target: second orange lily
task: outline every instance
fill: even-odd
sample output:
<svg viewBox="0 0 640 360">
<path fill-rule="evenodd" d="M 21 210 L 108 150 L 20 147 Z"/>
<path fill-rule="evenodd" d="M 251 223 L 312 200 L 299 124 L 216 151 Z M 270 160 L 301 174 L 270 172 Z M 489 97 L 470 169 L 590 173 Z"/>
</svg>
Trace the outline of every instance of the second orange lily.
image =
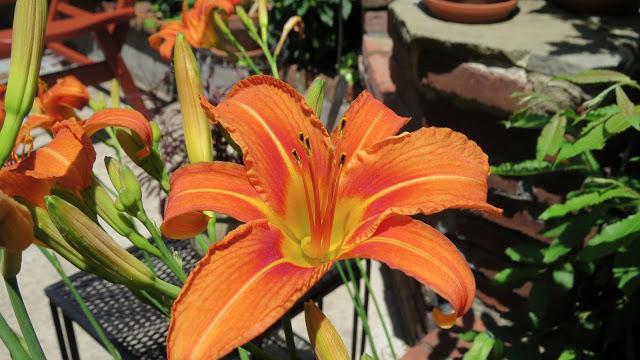
<svg viewBox="0 0 640 360">
<path fill-rule="evenodd" d="M 206 227 L 208 217 L 202 212 L 209 210 L 229 215 L 246 223 L 213 247 L 192 272 L 173 306 L 167 345 L 170 359 L 219 358 L 263 332 L 278 319 L 340 259 L 371 258 L 403 271 L 429 286 L 449 301 L 458 317 L 470 308 L 475 292 L 474 278 L 464 258 L 449 240 L 432 227 L 409 217 L 416 213 L 430 214 L 449 208 L 459 208 L 501 213 L 498 209 L 486 203 L 488 167 L 487 157 L 476 144 L 461 134 L 445 128 L 427 128 L 394 136 L 408 119 L 400 117 L 365 92 L 356 99 L 333 134 L 329 135 L 303 98 L 285 83 L 267 76 L 254 76 L 238 83 L 219 106 L 204 105 L 210 119 L 221 124 L 244 151 L 244 165 L 216 162 L 187 165 L 174 173 L 162 230 L 166 236 L 181 239 L 193 237 Z"/>
</svg>

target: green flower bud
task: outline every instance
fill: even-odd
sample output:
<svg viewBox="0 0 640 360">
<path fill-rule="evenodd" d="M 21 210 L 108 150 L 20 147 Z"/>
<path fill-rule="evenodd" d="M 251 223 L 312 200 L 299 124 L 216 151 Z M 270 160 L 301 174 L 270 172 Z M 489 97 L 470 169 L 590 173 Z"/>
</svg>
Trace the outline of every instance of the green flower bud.
<svg viewBox="0 0 640 360">
<path fill-rule="evenodd" d="M 110 157 L 105 157 L 105 163 L 109 177 L 118 194 L 118 198 L 115 206 L 121 211 L 125 211 L 131 214 L 135 214 L 142 209 L 142 194 L 140 184 L 137 178 L 131 169 L 127 166 Z"/>
<path fill-rule="evenodd" d="M 24 118 L 31 109 L 37 88 L 41 59 L 44 44 L 47 10 L 47 0 L 18 0 L 16 3 L 13 24 L 11 59 L 7 87 L 4 102 L 6 117 L 0 133 L 0 167 L 13 148 L 17 134 Z"/>
<path fill-rule="evenodd" d="M 306 92 L 305 99 L 308 105 L 314 110 L 315 114 L 319 117 L 321 116 L 324 98 L 324 93 L 326 82 L 321 77 L 316 77 Z"/>
<path fill-rule="evenodd" d="M 317 306 L 311 301 L 307 301 L 304 304 L 305 319 L 308 335 L 314 352 L 318 360 L 349 360 L 350 357 L 342 339 L 333 325 Z"/>
<path fill-rule="evenodd" d="M 107 280 L 128 286 L 143 288 L 153 287 L 155 280 L 155 274 L 139 260 L 118 245 L 102 228 L 69 203 L 56 196 L 47 196 L 45 200 L 50 217 L 62 236 L 80 253 L 91 263 L 92 267 L 102 273 L 106 273 Z"/>
<path fill-rule="evenodd" d="M 22 203 L 29 208 L 34 222 L 34 232 L 37 239 L 53 250 L 71 263 L 79 269 L 88 272 L 92 272 L 84 256 L 77 251 L 64 239 L 49 217 L 49 215 L 45 209 L 36 206 L 27 202 Z"/>
<path fill-rule="evenodd" d="M 251 34 L 256 34 L 257 36 L 257 30 L 254 23 L 250 17 L 248 15 L 242 6 L 239 5 L 235 7 L 236 16 L 237 15 L 243 24 L 247 31 Z"/>
<path fill-rule="evenodd" d="M 200 104 L 200 95 L 202 95 L 202 86 L 197 63 L 191 47 L 184 36 L 179 32 L 176 37 L 176 42 L 174 48 L 174 60 L 176 83 L 183 121 L 184 137 L 187 153 L 191 163 L 204 162 L 213 160 L 211 131 L 208 119 Z"/>
<path fill-rule="evenodd" d="M 119 234 L 127 238 L 137 247 L 155 256 L 160 257 L 161 255 L 158 249 L 152 246 L 147 239 L 137 232 L 133 222 L 128 215 L 116 209 L 115 205 L 113 200 L 104 187 L 94 178 L 92 185 L 83 191 L 83 196 L 88 206 L 94 211 Z"/>
</svg>

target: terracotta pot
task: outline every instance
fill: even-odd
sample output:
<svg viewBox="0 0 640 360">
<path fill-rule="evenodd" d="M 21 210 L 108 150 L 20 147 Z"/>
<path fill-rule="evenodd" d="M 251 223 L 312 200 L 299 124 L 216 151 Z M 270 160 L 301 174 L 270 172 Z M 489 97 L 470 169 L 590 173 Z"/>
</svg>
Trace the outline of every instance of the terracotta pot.
<svg viewBox="0 0 640 360">
<path fill-rule="evenodd" d="M 566 10 L 579 13 L 613 14 L 622 15 L 633 15 L 638 13 L 639 2 L 636 0 L 554 0 L 551 2 Z"/>
<path fill-rule="evenodd" d="M 234 36 L 245 49 L 250 56 L 256 56 L 262 53 L 262 51 L 257 43 L 251 39 L 244 27 L 240 19 L 237 15 L 234 14 L 228 17 L 228 26 Z M 218 36 L 219 42 L 216 48 L 210 49 L 213 53 L 219 56 L 227 57 L 228 55 L 225 50 L 233 53 L 237 52 L 236 48 L 218 31 Z M 257 14 L 250 17 L 257 29 L 259 27 L 258 18 Z"/>
<path fill-rule="evenodd" d="M 467 23 L 491 23 L 501 21 L 508 17 L 517 5 L 517 0 L 460 0 L 456 1 L 452 0 L 423 0 L 425 5 L 431 14 L 441 19 L 454 22 Z"/>
</svg>

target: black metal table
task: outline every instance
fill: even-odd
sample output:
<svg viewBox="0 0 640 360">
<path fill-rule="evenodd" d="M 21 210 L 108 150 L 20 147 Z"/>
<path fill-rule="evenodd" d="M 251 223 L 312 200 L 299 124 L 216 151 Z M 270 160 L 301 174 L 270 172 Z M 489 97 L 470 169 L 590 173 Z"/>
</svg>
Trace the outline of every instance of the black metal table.
<svg viewBox="0 0 640 360">
<path fill-rule="evenodd" d="M 166 359 L 165 340 L 169 320 L 150 306 L 140 301 L 124 286 L 112 284 L 92 274 L 78 272 L 69 277 L 88 307 L 102 327 L 107 337 L 117 349 L 124 359 Z M 63 360 L 76 360 L 80 359 L 73 326 L 74 322 L 102 345 L 97 335 L 72 295 L 64 283 L 60 281 L 47 287 L 45 293 L 49 299 L 52 315 Z M 305 299 L 311 299 L 322 304 L 322 298 L 343 284 L 335 267 L 305 295 Z M 188 241 L 167 241 L 168 247 L 179 253 L 186 271 L 190 272 L 201 257 Z M 156 259 L 151 259 L 158 277 L 175 284 L 177 280 L 166 266 Z M 302 300 L 292 308 L 292 316 L 303 310 Z M 134 247 L 128 250 L 138 258 L 142 258 L 142 252 Z M 261 335 L 258 344 L 265 342 L 273 344 L 273 340 Z M 281 327 L 278 321 L 271 330 Z M 357 323 L 354 317 L 354 328 Z"/>
</svg>

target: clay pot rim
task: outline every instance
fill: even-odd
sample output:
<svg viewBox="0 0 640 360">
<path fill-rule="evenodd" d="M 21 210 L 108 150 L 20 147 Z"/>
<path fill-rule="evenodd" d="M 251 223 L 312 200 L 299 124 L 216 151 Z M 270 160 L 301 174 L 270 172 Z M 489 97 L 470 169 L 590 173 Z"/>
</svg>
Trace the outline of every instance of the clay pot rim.
<svg viewBox="0 0 640 360">
<path fill-rule="evenodd" d="M 447 0 L 425 0 L 426 3 L 431 2 L 436 3 L 440 5 L 448 6 L 451 8 L 455 8 L 458 10 L 476 9 L 489 10 L 500 10 L 507 7 L 511 7 L 517 5 L 517 0 L 504 0 L 500 2 L 496 3 L 485 4 L 467 3 L 463 3 Z"/>
</svg>

